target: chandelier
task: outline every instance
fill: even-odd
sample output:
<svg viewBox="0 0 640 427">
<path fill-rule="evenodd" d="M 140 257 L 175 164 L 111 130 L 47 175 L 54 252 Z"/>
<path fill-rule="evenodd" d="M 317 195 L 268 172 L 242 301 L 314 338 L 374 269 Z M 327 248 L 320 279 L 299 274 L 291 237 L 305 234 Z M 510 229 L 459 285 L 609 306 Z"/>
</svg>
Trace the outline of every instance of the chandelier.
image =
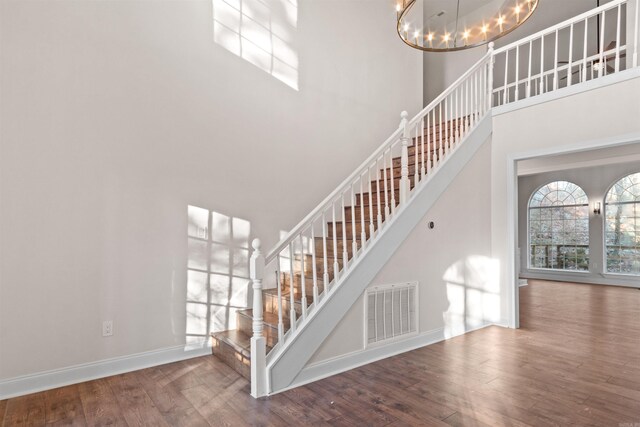
<svg viewBox="0 0 640 427">
<path fill-rule="evenodd" d="M 399 0 L 396 5 L 397 19 L 397 33 L 405 44 L 420 50 L 430 52 L 446 52 L 463 50 L 479 46 L 495 40 L 511 32 L 520 26 L 531 16 L 538 6 L 540 0 Z"/>
</svg>

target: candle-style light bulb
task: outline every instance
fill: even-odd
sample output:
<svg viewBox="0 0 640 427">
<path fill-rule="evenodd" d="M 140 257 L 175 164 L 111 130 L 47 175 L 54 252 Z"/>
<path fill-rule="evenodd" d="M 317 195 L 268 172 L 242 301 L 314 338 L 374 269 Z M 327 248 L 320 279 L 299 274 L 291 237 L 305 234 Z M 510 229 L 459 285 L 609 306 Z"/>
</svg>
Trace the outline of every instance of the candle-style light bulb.
<svg viewBox="0 0 640 427">
<path fill-rule="evenodd" d="M 504 31 L 503 30 L 504 18 L 501 14 L 498 19 L 498 24 L 500 28 L 500 32 Z"/>
<path fill-rule="evenodd" d="M 518 3 L 515 8 L 515 10 L 517 22 L 520 22 L 520 17 L 521 7 Z"/>
</svg>

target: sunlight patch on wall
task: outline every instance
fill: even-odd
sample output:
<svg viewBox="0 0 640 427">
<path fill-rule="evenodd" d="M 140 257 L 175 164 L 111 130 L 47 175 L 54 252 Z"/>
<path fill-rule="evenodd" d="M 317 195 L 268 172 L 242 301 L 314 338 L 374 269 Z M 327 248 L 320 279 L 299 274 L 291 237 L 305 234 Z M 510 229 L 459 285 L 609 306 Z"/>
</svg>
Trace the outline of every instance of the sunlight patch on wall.
<svg viewBox="0 0 640 427">
<path fill-rule="evenodd" d="M 214 42 L 273 76 L 293 89 L 298 90 L 298 53 L 294 46 L 295 42 L 294 38 L 297 27 L 297 0 L 212 0 L 213 12 L 213 28 Z"/>
<path fill-rule="evenodd" d="M 478 328 L 488 323 L 499 322 L 500 315 L 499 261 L 483 256 L 470 256 L 451 265 L 444 274 L 443 279 L 446 283 L 449 306 L 448 310 L 443 314 L 445 326 L 445 337 L 448 338 L 459 335 L 471 329 Z"/>
<path fill-rule="evenodd" d="M 186 325 L 187 343 L 201 342 L 208 339 L 210 333 L 236 328 L 236 310 L 247 308 L 248 302 L 249 274 L 248 269 L 250 234 L 250 223 L 243 219 L 231 217 L 199 207 L 188 205 L 188 249 L 187 272 Z"/>
</svg>

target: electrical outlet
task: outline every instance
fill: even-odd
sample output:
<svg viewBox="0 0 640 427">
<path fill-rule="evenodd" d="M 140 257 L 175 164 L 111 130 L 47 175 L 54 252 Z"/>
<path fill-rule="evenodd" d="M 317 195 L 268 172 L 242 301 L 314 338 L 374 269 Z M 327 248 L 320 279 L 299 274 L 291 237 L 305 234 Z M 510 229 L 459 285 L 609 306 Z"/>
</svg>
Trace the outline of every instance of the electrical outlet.
<svg viewBox="0 0 640 427">
<path fill-rule="evenodd" d="M 102 330 L 102 336 L 105 337 L 112 336 L 113 334 L 113 321 L 111 320 L 105 320 L 107 321 L 103 321 Z"/>
</svg>

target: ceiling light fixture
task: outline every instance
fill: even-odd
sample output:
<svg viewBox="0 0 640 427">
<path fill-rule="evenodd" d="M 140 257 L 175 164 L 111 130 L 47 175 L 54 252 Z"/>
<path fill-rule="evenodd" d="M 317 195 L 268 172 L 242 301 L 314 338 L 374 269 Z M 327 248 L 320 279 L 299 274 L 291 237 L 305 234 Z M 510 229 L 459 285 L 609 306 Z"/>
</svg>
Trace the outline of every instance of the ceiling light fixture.
<svg viewBox="0 0 640 427">
<path fill-rule="evenodd" d="M 457 3 L 452 5 L 452 10 L 429 10 L 437 8 L 428 0 L 400 0 L 396 3 L 397 21 L 397 32 L 404 43 L 419 50 L 430 52 L 441 52 L 456 51 L 476 47 L 493 41 L 511 32 L 527 21 L 537 8 L 539 0 L 503 0 L 502 2 L 493 0 L 457 0 Z M 410 23 L 416 27 L 415 37 L 411 38 L 409 33 Z M 417 2 L 422 2 L 421 7 L 414 8 Z M 424 21 L 424 25 L 416 24 Z M 412 13 L 417 14 L 412 18 Z M 497 23 L 490 25 L 486 23 Z"/>
</svg>

